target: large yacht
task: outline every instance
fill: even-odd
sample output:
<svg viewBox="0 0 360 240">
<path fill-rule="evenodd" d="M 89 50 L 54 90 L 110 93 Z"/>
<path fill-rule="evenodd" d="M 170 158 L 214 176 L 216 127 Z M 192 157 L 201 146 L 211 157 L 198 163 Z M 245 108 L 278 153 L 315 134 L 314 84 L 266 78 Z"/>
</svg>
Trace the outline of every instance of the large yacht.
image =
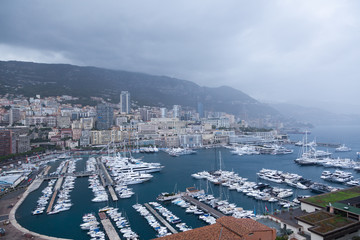
<svg viewBox="0 0 360 240">
<path fill-rule="evenodd" d="M 343 145 L 335 149 L 335 152 L 348 152 L 352 150 L 352 149 L 346 146 L 345 145 L 344 143 Z"/>
</svg>

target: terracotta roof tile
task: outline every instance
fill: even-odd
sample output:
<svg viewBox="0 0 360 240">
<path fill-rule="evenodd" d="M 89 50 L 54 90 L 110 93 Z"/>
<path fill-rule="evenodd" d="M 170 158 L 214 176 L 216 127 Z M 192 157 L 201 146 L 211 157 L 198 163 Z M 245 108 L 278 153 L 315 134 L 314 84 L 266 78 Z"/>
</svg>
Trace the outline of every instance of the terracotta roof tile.
<svg viewBox="0 0 360 240">
<path fill-rule="evenodd" d="M 189 231 L 174 234 L 157 239 L 162 240 L 200 240 L 204 239 L 209 240 L 216 240 L 220 239 L 225 240 L 232 240 L 245 239 L 250 233 L 262 231 L 269 231 L 269 235 L 274 230 L 266 226 L 251 219 L 238 219 L 231 217 L 226 216 L 218 219 L 216 224 L 194 229 Z"/>
</svg>

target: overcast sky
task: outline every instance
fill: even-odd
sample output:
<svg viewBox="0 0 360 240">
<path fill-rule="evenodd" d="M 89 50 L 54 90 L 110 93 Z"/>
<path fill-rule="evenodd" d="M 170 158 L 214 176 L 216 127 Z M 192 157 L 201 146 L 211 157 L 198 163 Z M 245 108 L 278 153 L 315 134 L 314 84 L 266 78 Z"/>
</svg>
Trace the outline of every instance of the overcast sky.
<svg viewBox="0 0 360 240">
<path fill-rule="evenodd" d="M 351 106 L 354 113 L 360 113 L 359 101 L 360 79 L 360 1 L 306 0 L 290 1 L 262 0 L 198 0 L 194 1 L 138 0 L 124 1 L 118 0 L 84 1 L 46 0 L 1 0 L 0 5 L 0 60 L 17 60 L 52 63 L 67 63 L 141 72 L 158 75 L 164 75 L 192 81 L 203 86 L 216 86 L 227 85 L 240 90 L 259 100 L 266 102 L 289 102 L 304 105 L 322 106 L 329 109 L 332 103 L 336 103 L 336 110 L 348 111 Z"/>
</svg>

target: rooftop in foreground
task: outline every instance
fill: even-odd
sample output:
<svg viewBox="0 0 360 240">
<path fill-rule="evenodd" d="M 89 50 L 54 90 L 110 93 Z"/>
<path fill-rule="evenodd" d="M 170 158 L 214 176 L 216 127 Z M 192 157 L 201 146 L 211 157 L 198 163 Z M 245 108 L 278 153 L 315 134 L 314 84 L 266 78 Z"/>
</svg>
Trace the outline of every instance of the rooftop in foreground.
<svg viewBox="0 0 360 240">
<path fill-rule="evenodd" d="M 333 232 L 334 231 L 340 231 L 343 229 L 348 228 L 354 225 L 359 225 L 359 222 L 348 218 L 322 211 L 318 211 L 299 217 L 297 217 L 298 220 L 309 224 L 314 226 L 308 229 L 313 232 L 321 235 L 325 235 Z"/>
<path fill-rule="evenodd" d="M 336 191 L 319 195 L 311 197 L 304 199 L 301 200 L 302 202 L 311 204 L 320 207 L 324 208 L 331 203 L 342 201 L 353 198 L 360 197 L 360 187 L 351 187 L 353 188 L 349 188 Z"/>
<path fill-rule="evenodd" d="M 216 240 L 220 239 L 224 240 L 251 239 L 257 234 L 261 234 L 263 237 L 260 239 L 275 239 L 276 235 L 276 230 L 268 227 L 254 220 L 250 219 L 237 219 L 233 217 L 226 216 L 218 219 L 216 223 L 205 227 L 197 228 L 192 230 L 171 235 L 160 238 L 158 239 L 165 240 L 184 240 L 182 239 L 191 240 Z"/>
</svg>

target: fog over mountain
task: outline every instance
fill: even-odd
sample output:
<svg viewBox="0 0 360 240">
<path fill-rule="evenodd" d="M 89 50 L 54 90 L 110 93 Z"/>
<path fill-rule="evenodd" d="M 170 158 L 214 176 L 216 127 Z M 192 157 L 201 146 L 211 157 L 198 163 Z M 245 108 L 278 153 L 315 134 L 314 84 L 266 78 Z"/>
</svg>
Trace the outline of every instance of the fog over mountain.
<svg viewBox="0 0 360 240">
<path fill-rule="evenodd" d="M 248 1 L 241 0 L 219 1 L 210 0 L 190 1 L 122 1 L 110 0 L 102 1 L 82 0 L 69 2 L 57 0 L 51 1 L 41 0 L 27 1 L 13 0 L 0 2 L 0 60 L 11 60 L 53 63 L 66 63 L 84 66 L 93 66 L 167 76 L 193 81 L 201 86 L 218 87 L 225 85 L 241 90 L 256 99 L 280 103 L 295 103 L 299 105 L 320 107 L 335 112 L 360 114 L 360 103 L 357 99 L 359 90 L 360 34 L 358 28 L 360 21 L 360 1 L 321 0 L 269 1 L 262 0 Z"/>
</svg>

